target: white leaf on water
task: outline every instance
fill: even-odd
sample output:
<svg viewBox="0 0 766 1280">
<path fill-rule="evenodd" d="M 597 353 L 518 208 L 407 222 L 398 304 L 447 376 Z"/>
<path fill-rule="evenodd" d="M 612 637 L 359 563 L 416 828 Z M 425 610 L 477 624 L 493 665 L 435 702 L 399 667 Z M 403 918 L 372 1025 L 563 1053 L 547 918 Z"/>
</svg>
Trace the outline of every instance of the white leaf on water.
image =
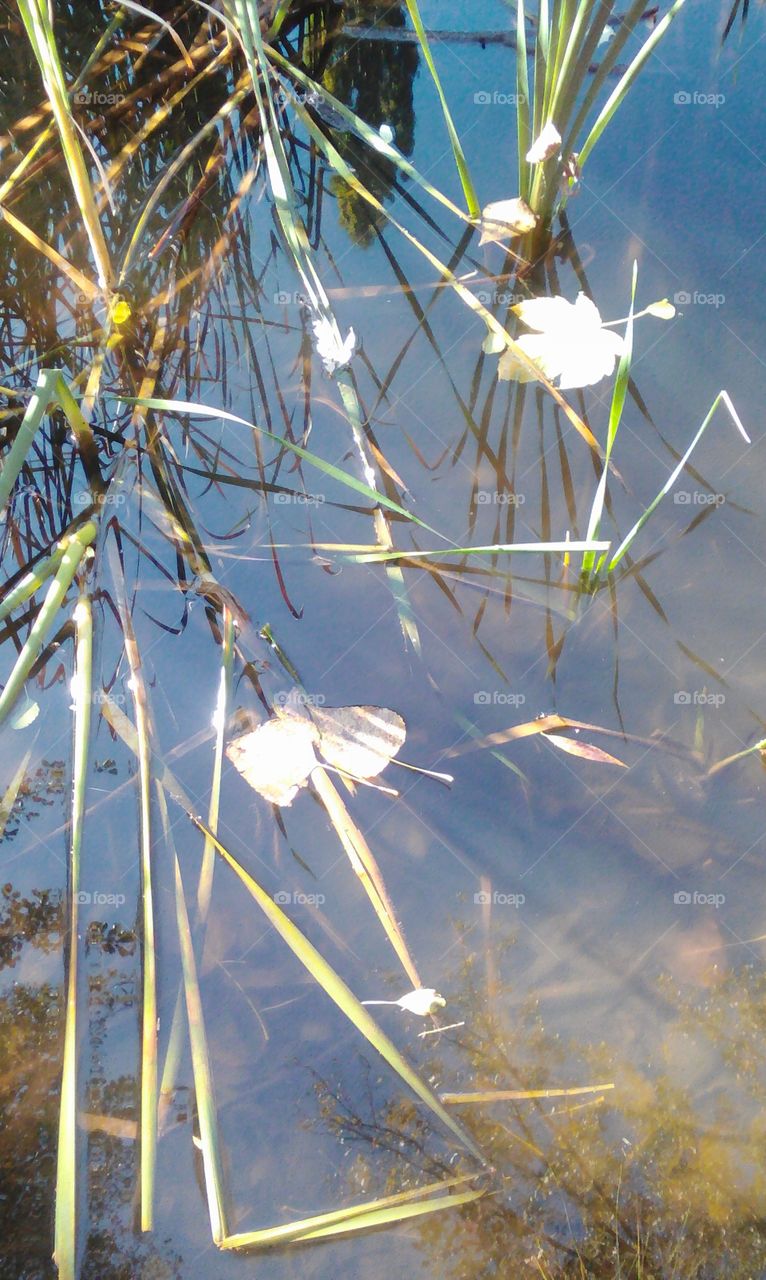
<svg viewBox="0 0 766 1280">
<path fill-rule="evenodd" d="M 364 1005 L 395 1005 L 404 1010 L 423 1017 L 427 1016 L 446 1006 L 446 1001 L 434 988 L 419 988 L 408 993 L 396 1000 L 367 1000 L 360 1002 Z"/>
<path fill-rule="evenodd" d="M 356 336 L 352 327 L 344 340 L 341 335 L 337 324 L 326 316 L 318 316 L 312 322 L 316 351 L 322 361 L 327 374 L 333 374 L 337 369 L 348 365 L 356 348 Z"/>
<path fill-rule="evenodd" d="M 521 335 L 515 342 L 551 382 L 558 378 L 560 389 L 573 389 L 595 384 L 613 372 L 616 362 L 624 351 L 624 341 L 621 336 L 604 327 L 597 306 L 581 292 L 573 305 L 561 297 L 533 299 L 519 304 L 513 309 L 525 325 L 536 332 Z M 534 376 L 509 347 L 500 357 L 497 376 L 502 380 L 533 381 Z"/>
</svg>

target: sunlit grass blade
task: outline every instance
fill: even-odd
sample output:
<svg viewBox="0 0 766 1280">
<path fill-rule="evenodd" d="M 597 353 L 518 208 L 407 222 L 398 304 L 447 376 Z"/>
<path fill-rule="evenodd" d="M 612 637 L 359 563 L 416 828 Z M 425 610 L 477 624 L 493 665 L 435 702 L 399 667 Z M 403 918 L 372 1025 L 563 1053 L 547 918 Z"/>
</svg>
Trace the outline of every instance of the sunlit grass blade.
<svg viewBox="0 0 766 1280">
<path fill-rule="evenodd" d="M 369 487 L 374 489 L 375 474 L 364 447 L 362 422 L 358 397 L 349 370 L 340 370 L 336 377 L 357 448 L 364 478 Z M 421 653 L 421 641 L 402 572 L 398 566 L 390 565 L 385 569 L 395 602 L 404 638 L 410 642 L 416 653 Z M 374 528 L 380 549 L 385 552 L 392 549 L 393 541 L 388 523 L 383 511 L 378 506 L 373 515 Z"/>
<path fill-rule="evenodd" d="M 490 1090 L 471 1092 L 441 1092 L 439 1095 L 442 1101 L 450 1105 L 484 1104 L 502 1101 L 545 1099 L 591 1094 L 614 1090 L 615 1086 L 614 1082 L 578 1087 L 530 1090 Z"/>
<path fill-rule="evenodd" d="M 58 371 L 42 370 L 39 375 L 36 387 L 30 398 L 13 442 L 0 471 L 0 512 L 5 509 L 16 481 L 23 467 L 35 436 L 51 404 L 55 399 L 55 391 L 60 375 Z"/>
<path fill-rule="evenodd" d="M 530 166 L 526 163 L 525 158 L 531 144 L 530 97 L 526 25 L 526 18 L 523 0 L 517 0 L 516 33 L 517 142 L 518 150 L 519 195 L 528 201 L 531 182 Z"/>
<path fill-rule="evenodd" d="M 449 1114 L 430 1088 L 415 1071 L 334 969 L 272 898 L 206 826 L 196 812 L 196 808 L 174 776 L 159 758 L 155 757 L 155 773 L 165 788 L 202 834 L 211 840 L 220 855 L 241 881 L 269 921 L 301 963 L 348 1019 L 385 1060 L 412 1091 L 442 1122 L 476 1159 L 486 1165 L 486 1159 L 469 1134 Z M 138 750 L 136 730 L 124 713 L 110 701 L 104 704 L 103 714 L 128 747 L 135 754 Z"/>
<path fill-rule="evenodd" d="M 445 1188 L 459 1185 L 468 1179 L 463 1178 L 433 1183 L 401 1193 L 275 1227 L 240 1233 L 229 1237 L 222 1242 L 222 1248 L 227 1250 L 264 1248 L 331 1238 L 335 1236 L 369 1230 L 376 1227 L 390 1226 L 419 1217 L 472 1202 L 486 1194 L 483 1188 L 443 1195 Z"/>
<path fill-rule="evenodd" d="M 107 291 L 111 282 L 111 270 L 108 251 L 99 219 L 94 195 L 72 111 L 47 4 L 42 0 L 18 0 L 18 7 L 43 79 L 45 90 L 57 127 L 66 164 L 81 216 L 87 233 L 98 274 L 100 287 Z"/>
<path fill-rule="evenodd" d="M 324 769 L 318 768 L 311 774 L 311 781 L 318 793 L 355 871 L 367 893 L 389 939 L 414 989 L 420 989 L 423 984 L 396 918 L 377 863 L 365 839 L 354 823 L 334 785 Z"/>
<path fill-rule="evenodd" d="M 751 442 L 741 422 L 727 391 L 721 390 L 715 399 L 709 411 L 687 449 L 659 492 L 620 544 L 609 563 L 607 571 L 612 572 L 629 549 L 638 534 L 666 494 L 668 493 L 683 470 L 713 417 L 718 407 L 722 402 L 727 409 L 737 429 L 748 444 Z"/>
<path fill-rule="evenodd" d="M 47 579 L 56 573 L 69 541 L 69 535 L 64 535 L 54 552 L 40 561 L 34 568 L 23 574 L 14 586 L 0 591 L 0 621 L 2 621 L 39 590 Z"/>
<path fill-rule="evenodd" d="M 58 270 L 70 280 L 72 284 L 90 300 L 94 301 L 101 296 L 97 287 L 73 264 L 44 240 L 6 207 L 0 205 L 0 215 L 14 231 L 33 248 L 44 256 Z"/>
<path fill-rule="evenodd" d="M 366 550 L 344 557 L 354 563 L 371 563 L 389 560 L 438 558 L 478 554 L 489 555 L 504 553 L 544 554 L 549 553 L 584 553 L 596 551 L 608 551 L 611 542 L 592 540 L 568 540 L 533 543 L 492 544 L 487 546 L 467 547 L 452 547 L 435 550 L 412 550 L 394 549 L 386 551 L 371 547 Z M 334 550 L 334 544 L 316 544 L 327 550 Z"/>
<path fill-rule="evenodd" d="M 141 661 L 127 598 L 121 565 L 115 547 L 110 545 L 110 556 L 123 635 L 123 643 L 130 673 L 129 683 L 136 720 L 136 752 L 139 769 L 139 860 L 141 891 L 142 995 L 141 1014 L 140 1109 L 139 1127 L 140 1139 L 140 1230 L 149 1232 L 153 1226 L 158 1116 L 157 967 L 155 932 L 154 883 L 152 861 L 152 826 L 151 787 L 152 773 L 151 722 Z"/>
<path fill-rule="evenodd" d="M 268 55 L 271 61 L 302 87 L 321 97 L 375 152 L 391 162 L 403 175 L 414 182 L 463 222 L 472 223 L 473 217 L 460 208 L 444 193 L 430 182 L 397 148 L 344 103 L 337 98 L 320 82 L 313 79 L 273 48 L 268 48 Z M 296 110 L 300 118 L 305 120 L 305 113 L 300 108 L 304 105 L 296 99 Z"/>
<path fill-rule="evenodd" d="M 42 605 L 28 636 L 0 695 L 0 724 L 6 719 L 15 704 L 40 653 L 46 637 L 78 569 L 97 533 L 96 522 L 89 521 L 74 533 L 63 555 L 56 575 L 49 587 Z"/>
<path fill-rule="evenodd" d="M 158 801 L 166 839 L 174 855 L 176 913 L 191 1050 L 195 1100 L 199 1127 L 204 1176 L 212 1238 L 219 1245 L 227 1233 L 225 1186 L 212 1072 L 199 982 L 180 866 L 172 837 L 165 794 L 161 784 L 157 783 Z"/>
<path fill-rule="evenodd" d="M 284 437 L 280 436 L 225 410 L 197 404 L 193 402 L 172 400 L 154 397 L 120 397 L 119 400 L 168 413 L 183 414 L 207 418 L 215 418 L 242 426 L 255 431 L 295 454 L 330 478 L 350 488 L 375 503 L 381 505 L 432 533 L 436 531 L 385 495 L 329 462 Z"/>
<path fill-rule="evenodd" d="M 642 67 L 666 32 L 668 27 L 684 4 L 686 0 L 676 0 L 671 8 L 658 23 L 620 79 L 589 132 L 578 156 L 578 164 L 582 167 L 630 89 Z"/>
<path fill-rule="evenodd" d="M 452 118 L 443 88 L 432 55 L 426 31 L 422 21 L 417 0 L 406 0 L 407 10 L 418 38 L 423 56 L 430 73 L 439 98 L 453 153 L 454 158 L 467 204 L 469 214 L 473 217 L 479 217 L 481 207 L 473 184 L 460 140 Z"/>
<path fill-rule="evenodd" d="M 72 685 L 74 712 L 74 740 L 69 882 L 69 914 L 67 943 L 66 1007 L 57 1154 L 55 1207 L 54 1254 L 60 1280 L 76 1280 L 78 1167 L 77 1150 L 77 1050 L 78 927 L 79 905 L 80 862 L 85 810 L 85 797 L 92 698 L 92 616 L 90 600 L 83 594 L 77 604 L 74 615 L 76 630 L 75 670 Z"/>
<path fill-rule="evenodd" d="M 219 689 L 214 718 L 216 732 L 211 790 L 207 822 L 212 832 L 217 833 L 220 807 L 220 795 L 225 745 L 225 735 L 233 688 L 233 665 L 235 630 L 233 614 L 227 604 L 223 606 L 223 629 Z M 197 894 L 197 907 L 200 920 L 204 922 L 207 917 L 211 897 L 215 858 L 215 847 L 206 839 L 204 848 Z"/>
<path fill-rule="evenodd" d="M 227 603 L 223 605 L 223 629 L 219 689 L 214 718 L 216 732 L 210 802 L 208 808 L 208 827 L 217 834 L 218 826 L 225 733 L 232 693 L 235 627 L 233 614 Z M 159 1115 L 159 1128 L 161 1133 L 176 1083 L 180 1064 L 184 1029 L 183 1008 L 184 1004 L 182 983 L 175 1005 L 160 1086 Z M 198 920 L 203 927 L 206 922 L 211 898 L 216 852 L 214 847 L 206 837 L 204 846 L 196 897 Z"/>
<path fill-rule="evenodd" d="M 586 535 L 586 539 L 597 538 L 603 513 L 609 467 L 613 446 L 622 417 L 630 378 L 630 369 L 632 360 L 635 300 L 638 264 L 634 261 L 631 296 L 622 355 L 620 359 L 614 385 L 607 431 L 607 437 L 601 473 L 591 509 Z M 587 553 L 583 559 L 581 571 L 584 578 L 593 572 L 595 557 L 593 553 Z"/>
</svg>

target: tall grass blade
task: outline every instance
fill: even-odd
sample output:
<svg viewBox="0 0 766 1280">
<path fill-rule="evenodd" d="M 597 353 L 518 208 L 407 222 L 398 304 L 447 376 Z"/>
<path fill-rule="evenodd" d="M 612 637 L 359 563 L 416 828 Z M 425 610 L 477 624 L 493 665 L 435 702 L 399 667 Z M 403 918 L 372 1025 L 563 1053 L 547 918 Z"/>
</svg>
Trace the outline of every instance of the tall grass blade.
<svg viewBox="0 0 766 1280">
<path fill-rule="evenodd" d="M 601 473 L 591 509 L 586 535 L 586 539 L 595 539 L 598 534 L 603 513 L 609 467 L 613 447 L 622 417 L 629 384 L 633 345 L 635 296 L 636 292 L 638 264 L 634 261 L 631 296 L 622 356 L 619 362 L 610 408 L 605 450 Z M 584 577 L 589 576 L 593 571 L 595 560 L 594 553 L 590 552 L 583 559 L 581 572 Z"/>
<path fill-rule="evenodd" d="M 321 799 L 353 867 L 367 893 L 389 939 L 414 989 L 420 989 L 423 984 L 396 918 L 377 863 L 365 839 L 352 820 L 339 794 L 325 770 L 318 768 L 311 774 L 311 781 Z"/>
<path fill-rule="evenodd" d="M 228 1233 L 225 1202 L 225 1187 L 211 1065 L 201 997 L 181 870 L 173 843 L 164 788 L 157 782 L 158 800 L 166 838 L 173 850 L 175 882 L 176 913 L 191 1049 L 195 1099 L 199 1126 L 204 1176 L 212 1237 L 218 1245 Z"/>
<path fill-rule="evenodd" d="M 125 652 L 130 673 L 129 687 L 131 691 L 136 721 L 136 751 L 139 769 L 139 859 L 141 890 L 142 992 L 141 1020 L 140 1105 L 139 1129 L 140 1141 L 140 1229 L 145 1232 L 153 1229 L 154 1198 L 158 1117 L 157 1012 L 157 995 L 155 921 L 152 857 L 151 768 L 151 722 L 141 661 L 128 604 L 122 570 L 115 548 L 110 546 L 110 556 L 113 568 Z"/>
<path fill-rule="evenodd" d="M 228 411 L 197 404 L 193 402 L 172 400 L 154 397 L 130 397 L 118 396 L 118 400 L 169 413 L 218 418 L 224 421 L 247 427 L 255 431 L 295 454 L 330 478 L 352 489 L 377 504 L 381 505 L 432 533 L 436 531 L 385 495 L 320 457 L 293 442 Z"/>
<path fill-rule="evenodd" d="M 593 125 L 579 153 L 578 161 L 581 169 L 585 162 L 630 89 L 643 65 L 649 58 L 671 23 L 684 4 L 686 0 L 676 0 L 671 8 L 656 26 L 622 76 Z"/>
<path fill-rule="evenodd" d="M 74 533 L 63 555 L 56 575 L 49 587 L 44 601 L 0 696 L 0 724 L 6 719 L 18 699 L 26 680 L 40 653 L 46 637 L 75 575 L 98 531 L 95 522 L 89 521 Z"/>
<path fill-rule="evenodd" d="M 112 275 L 108 251 L 99 218 L 94 194 L 85 162 L 57 48 L 48 7 L 45 0 L 18 0 L 19 11 L 42 76 L 46 93 L 58 131 L 70 179 L 88 237 L 98 274 L 99 287 L 105 291 L 110 288 Z"/>
<path fill-rule="evenodd" d="M 426 31 L 422 21 L 417 0 L 406 0 L 407 9 L 418 39 L 423 56 L 430 73 L 439 98 L 456 165 L 465 197 L 469 214 L 473 218 L 480 217 L 481 207 L 471 177 L 459 137 L 452 118 L 446 98 L 432 55 Z"/>
<path fill-rule="evenodd" d="M 433 1193 L 466 1180 L 456 1179 L 447 1182 L 437 1182 L 405 1192 L 275 1227 L 237 1234 L 229 1237 L 222 1242 L 223 1250 L 265 1248 L 288 1244 L 315 1241 L 383 1226 L 390 1226 L 418 1217 L 473 1202 L 487 1193 L 481 1189 L 433 1196 Z M 424 1199 L 430 1193 L 432 1198 Z"/>
<path fill-rule="evenodd" d="M 620 544 L 608 566 L 608 571 L 612 572 L 629 549 L 638 534 L 655 510 L 664 496 L 668 493 L 683 470 L 713 417 L 719 405 L 723 402 L 739 432 L 747 443 L 751 443 L 728 394 L 725 390 L 721 390 L 715 399 L 709 411 L 685 452 L 659 492 Z"/>
<path fill-rule="evenodd" d="M 60 1280 L 76 1280 L 78 1166 L 77 1157 L 77 1062 L 78 1040 L 77 1017 L 78 957 L 78 934 L 80 863 L 85 811 L 85 797 L 92 698 L 92 614 L 90 600 L 82 594 L 75 609 L 76 641 L 75 671 L 72 686 L 74 709 L 74 743 L 69 882 L 69 924 L 67 941 L 66 1017 L 59 1117 L 56 1174 L 54 1254 Z"/>
</svg>

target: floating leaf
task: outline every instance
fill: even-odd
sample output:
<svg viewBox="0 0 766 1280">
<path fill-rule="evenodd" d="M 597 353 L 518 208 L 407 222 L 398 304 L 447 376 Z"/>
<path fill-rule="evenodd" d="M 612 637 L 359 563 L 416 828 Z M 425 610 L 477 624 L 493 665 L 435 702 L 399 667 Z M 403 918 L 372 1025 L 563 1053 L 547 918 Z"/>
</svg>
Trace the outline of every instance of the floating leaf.
<svg viewBox="0 0 766 1280">
<path fill-rule="evenodd" d="M 267 800 L 281 806 L 289 806 L 319 762 L 315 753 L 319 735 L 310 721 L 279 716 L 265 722 L 253 731 L 237 737 L 227 747 L 226 754 L 251 787 Z"/>
<path fill-rule="evenodd" d="M 395 1005 L 404 1010 L 423 1017 L 430 1015 L 446 1005 L 446 1001 L 434 988 L 420 988 L 408 993 L 397 1000 L 369 1000 L 360 1002 L 365 1005 Z"/>
<path fill-rule="evenodd" d="M 336 323 L 325 316 L 318 316 L 311 322 L 315 340 L 316 350 L 322 361 L 326 372 L 331 375 L 338 369 L 348 365 L 356 348 L 356 336 L 352 327 L 344 340 Z"/>
<path fill-rule="evenodd" d="M 482 216 L 480 246 L 490 242 L 500 243 L 509 237 L 525 234 L 532 231 L 538 223 L 538 217 L 521 197 L 489 203 L 482 211 Z"/>
<path fill-rule="evenodd" d="M 527 162 L 531 164 L 540 164 L 559 152 L 561 148 L 562 138 L 554 124 L 550 120 L 544 127 L 539 135 L 530 148 L 526 155 Z"/>
<path fill-rule="evenodd" d="M 558 378 L 560 389 L 573 389 L 595 384 L 613 372 L 616 360 L 624 353 L 624 339 L 603 326 L 600 314 L 594 303 L 581 292 L 574 304 L 559 296 L 534 299 L 519 304 L 513 309 L 526 326 L 538 332 L 523 335 L 517 339 L 517 344 L 551 381 Z M 509 347 L 500 357 L 497 375 L 502 380 L 533 381 L 532 375 Z"/>
<path fill-rule="evenodd" d="M 375 778 L 399 752 L 406 738 L 406 724 L 399 714 L 386 708 L 370 706 L 350 706 L 337 708 L 312 708 L 311 717 L 319 733 L 319 749 L 326 762 L 337 769 L 363 779 Z"/>
<path fill-rule="evenodd" d="M 288 701 L 283 707 L 277 708 L 277 717 L 232 740 L 227 749 L 227 756 L 250 785 L 269 802 L 288 807 L 320 763 L 316 751 L 329 766 L 360 780 L 367 780 L 377 776 L 401 749 L 406 737 L 406 727 L 401 715 L 386 708 L 371 706 L 353 706 L 334 708 L 313 707 L 304 715 L 295 702 Z"/>
</svg>

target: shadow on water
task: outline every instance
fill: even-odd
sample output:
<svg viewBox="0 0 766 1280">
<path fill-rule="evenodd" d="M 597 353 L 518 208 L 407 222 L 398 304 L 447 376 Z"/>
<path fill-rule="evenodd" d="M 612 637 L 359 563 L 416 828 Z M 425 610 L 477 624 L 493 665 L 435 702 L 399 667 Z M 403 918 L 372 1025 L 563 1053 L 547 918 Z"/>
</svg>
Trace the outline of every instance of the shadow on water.
<svg viewBox="0 0 766 1280">
<path fill-rule="evenodd" d="M 766 1269 L 762 1114 L 765 1003 L 761 753 L 714 768 L 764 737 L 759 589 L 763 487 L 758 482 L 760 360 L 752 354 L 762 324 L 762 259 L 738 251 L 755 228 L 760 172 L 739 159 L 736 216 L 704 194 L 736 145 L 751 147 L 753 84 L 734 61 L 763 69 L 750 5 L 697 8 L 626 107 L 535 271 L 446 219 L 346 118 L 296 85 L 275 95 L 290 174 L 343 333 L 361 338 L 351 378 L 361 408 L 358 436 L 315 357 L 307 296 L 280 242 L 257 104 L 235 45 L 200 9 L 152 6 L 174 23 L 186 56 L 154 21 L 94 4 L 57 7 L 57 34 L 80 124 L 101 165 L 100 207 L 126 306 L 111 326 L 74 265 L 89 261 L 85 238 L 18 19 L 0 14 L 0 409 L 4 445 L 12 445 L 41 367 L 59 367 L 86 402 L 94 360 L 103 361 L 88 449 L 54 407 L 38 430 L 3 525 L 4 600 L 68 532 L 100 517 L 89 595 L 97 618 L 90 755 L 79 901 L 79 1272 L 83 1277 L 237 1276 L 256 1263 L 212 1245 L 201 1150 L 204 1106 L 196 1096 L 183 1012 L 174 855 L 179 855 L 196 952 L 232 1225 L 240 1233 L 466 1174 L 486 1191 L 481 1200 L 357 1238 L 273 1250 L 256 1261 L 270 1275 L 743 1278 Z M 0 740 L 0 1277 L 50 1277 L 67 969 L 67 862 L 71 832 L 71 678 L 76 624 L 62 610 L 29 672 L 29 700 Z M 638 306 L 669 295 L 683 316 L 637 323 L 624 423 L 609 475 L 602 528 L 616 546 L 664 483 L 722 385 L 727 385 L 756 443 L 748 454 L 728 422 L 716 420 L 616 572 L 585 589 L 575 555 L 508 556 L 503 543 L 585 539 L 601 462 L 541 386 L 499 381 L 482 326 L 387 214 L 408 225 L 504 326 L 532 294 L 596 298 L 603 317 L 625 316 L 632 260 L 640 262 Z M 406 4 L 308 4 L 291 14 L 277 47 L 457 201 L 461 197 L 420 49 L 408 38 Z M 455 775 L 452 791 L 392 767 L 378 780 L 398 794 L 336 781 L 276 809 L 225 764 L 212 770 L 218 694 L 263 721 L 299 690 L 317 707 L 394 707 L 405 718 L 407 763 Z M 478 1168 L 320 990 L 188 818 L 213 828 L 360 998 L 396 1000 L 406 987 L 393 948 L 435 985 L 448 1006 L 426 1021 L 386 1008 L 379 1022 L 489 1158 Z M 147 690 L 153 748 L 191 802 L 151 794 L 160 1067 L 156 1227 L 138 1232 L 143 985 L 146 969 L 138 766 L 118 713 L 134 715 L 138 670 Z M 439 41 L 440 71 L 486 201 L 508 196 L 515 121 L 501 91 L 512 79 L 507 41 Z M 424 21 L 470 36 L 508 26 L 503 3 L 424 7 Z M 30 593 L 0 620 L 4 680 L 23 647 L 44 595 Z M 373 927 L 358 852 L 368 843 L 396 910 L 388 935 Z M 611 390 L 605 382 L 569 394 L 584 433 L 604 442 Z M 208 405 L 239 418 L 137 410 L 136 394 Z M 679 106 L 678 86 L 726 84 L 721 119 L 695 102 Z M 352 172 L 348 181 L 327 163 L 312 128 L 325 135 Z M 108 47 L 93 54 L 95 34 L 114 22 Z"/>
</svg>

